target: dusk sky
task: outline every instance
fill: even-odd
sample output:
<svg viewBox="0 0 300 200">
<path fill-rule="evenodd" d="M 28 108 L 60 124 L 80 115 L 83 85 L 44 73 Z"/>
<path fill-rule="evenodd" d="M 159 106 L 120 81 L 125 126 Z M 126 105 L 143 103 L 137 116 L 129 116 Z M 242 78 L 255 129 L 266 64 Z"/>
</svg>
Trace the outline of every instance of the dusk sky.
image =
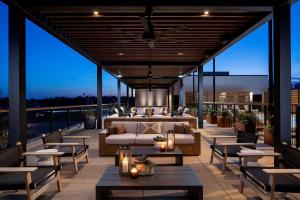
<svg viewBox="0 0 300 200">
<path fill-rule="evenodd" d="M 91 62 L 72 49 L 31 22 L 27 19 L 26 26 L 26 51 L 27 55 L 26 59 L 27 71 L 27 98 L 41 98 L 61 96 L 73 97 L 85 94 L 92 95 L 96 95 L 96 65 Z M 221 54 L 216 59 L 216 70 L 221 71 L 228 71 L 232 74 L 239 75 L 266 75 L 268 72 L 268 39 L 267 35 L 268 29 L 266 24 L 258 29 L 230 48 Z M 0 98 L 7 96 L 8 74 L 8 11 L 7 7 L 4 3 L 0 2 L 0 94 Z M 293 79 L 300 79 L 300 28 L 299 24 L 300 14 L 300 4 L 299 2 L 292 7 L 292 75 Z M 116 95 L 117 83 L 115 78 L 104 71 L 104 80 L 103 85 L 104 95 Z M 212 71 L 212 66 L 211 62 L 205 66 L 204 71 Z M 123 84 L 122 93 L 125 94 L 126 89 Z M 295 23 L 298 18 L 298 24 Z"/>
</svg>

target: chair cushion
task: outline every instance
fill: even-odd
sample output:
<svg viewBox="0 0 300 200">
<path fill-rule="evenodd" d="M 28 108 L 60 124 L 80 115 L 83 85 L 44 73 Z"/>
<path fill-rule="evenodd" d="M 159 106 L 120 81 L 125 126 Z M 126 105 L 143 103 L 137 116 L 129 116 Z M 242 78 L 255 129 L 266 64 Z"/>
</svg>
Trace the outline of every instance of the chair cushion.
<svg viewBox="0 0 300 200">
<path fill-rule="evenodd" d="M 139 129 L 138 133 L 141 134 L 160 134 L 161 132 L 161 122 L 139 122 L 138 124 Z"/>
<path fill-rule="evenodd" d="M 0 190 L 9 190 L 24 189 L 26 188 L 25 184 L 24 173 L 22 172 L 14 172 L 12 173 L 0 173 Z M 53 175 L 55 175 L 55 171 L 53 167 L 39 167 L 35 172 L 34 170 L 31 174 L 32 178 L 32 183 L 30 184 L 30 188 L 33 189 L 37 188 L 37 187 Z"/>
<path fill-rule="evenodd" d="M 162 115 L 163 113 L 163 107 L 155 107 L 153 108 L 154 112 L 153 111 L 154 115 Z"/>
<path fill-rule="evenodd" d="M 73 155 L 72 152 L 72 147 L 68 146 L 62 146 L 58 148 L 59 153 L 60 152 L 64 152 L 65 153 L 61 156 L 64 157 L 69 157 Z M 89 146 L 87 145 L 79 145 L 75 146 L 75 156 L 78 156 L 79 155 L 89 148 Z"/>
<path fill-rule="evenodd" d="M 238 132 L 237 137 L 237 143 L 257 143 L 258 137 L 258 135 L 254 133 L 242 132 Z"/>
<path fill-rule="evenodd" d="M 228 145 L 227 148 L 227 156 L 232 157 L 238 157 L 237 153 L 240 152 L 240 146 L 232 146 Z M 210 148 L 214 150 L 214 152 L 222 156 L 225 156 L 225 146 L 223 145 L 210 145 Z"/>
<path fill-rule="evenodd" d="M 264 190 L 269 192 L 271 189 L 271 185 L 270 187 L 269 180 L 270 176 L 261 169 L 265 168 L 266 167 L 241 167 L 241 170 L 247 179 L 253 181 L 260 187 Z M 283 175 L 276 175 L 276 179 L 275 190 L 277 192 L 292 192 L 299 193 L 300 189 L 300 179 L 293 175 L 289 175 L 285 174 Z"/>
<path fill-rule="evenodd" d="M 59 143 L 63 142 L 63 137 L 61 132 L 54 132 L 56 133 L 52 133 L 45 135 L 44 134 L 42 138 L 44 143 Z"/>
<path fill-rule="evenodd" d="M 178 144 L 194 144 L 195 140 L 193 136 L 190 134 L 175 134 L 175 143 Z"/>
<path fill-rule="evenodd" d="M 185 133 L 184 128 L 184 124 L 183 123 L 179 125 L 175 124 L 174 125 L 174 132 L 178 134 L 184 134 Z"/>
<path fill-rule="evenodd" d="M 154 144 L 154 142 L 153 138 L 158 136 L 163 137 L 163 135 L 159 134 L 139 134 L 136 136 L 135 143 L 136 144 Z"/>
<path fill-rule="evenodd" d="M 113 121 L 111 124 L 111 126 L 114 126 L 122 124 L 125 126 L 127 134 L 128 133 L 136 133 L 137 131 L 137 122 L 133 122 L 119 121 Z"/>
<path fill-rule="evenodd" d="M 106 138 L 106 144 L 116 144 L 120 145 L 123 144 L 134 144 L 136 136 L 136 134 L 134 133 L 123 133 L 125 134 L 115 135 L 110 135 L 107 137 Z"/>
<path fill-rule="evenodd" d="M 137 107 L 139 108 L 136 108 L 136 114 L 139 115 L 145 115 L 145 111 L 146 109 L 141 107 Z"/>
</svg>

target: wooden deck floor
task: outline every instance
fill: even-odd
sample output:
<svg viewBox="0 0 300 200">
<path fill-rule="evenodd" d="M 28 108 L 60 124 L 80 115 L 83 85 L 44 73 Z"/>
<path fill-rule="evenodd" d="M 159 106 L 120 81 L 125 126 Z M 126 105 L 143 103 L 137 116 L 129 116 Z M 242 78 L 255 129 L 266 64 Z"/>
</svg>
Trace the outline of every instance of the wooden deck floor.
<svg viewBox="0 0 300 200">
<path fill-rule="evenodd" d="M 265 199 L 267 198 L 259 194 L 246 185 L 244 195 L 242 195 L 238 192 L 239 180 L 239 171 L 236 165 L 229 165 L 229 169 L 225 175 L 221 175 L 221 164 L 215 160 L 214 164 L 210 164 L 209 161 L 210 151 L 207 136 L 211 134 L 221 134 L 225 132 L 227 134 L 235 134 L 229 129 L 219 129 L 212 126 L 207 126 L 203 131 L 202 148 L 202 152 L 200 156 L 184 157 L 184 164 L 190 166 L 194 169 L 204 186 L 204 199 L 206 200 L 239 199 Z M 91 162 L 87 164 L 84 163 L 80 164 L 80 171 L 76 175 L 71 172 L 71 164 L 66 164 L 62 172 L 62 181 L 63 191 L 59 193 L 56 192 L 56 188 L 54 184 L 50 186 L 46 193 L 39 198 L 41 200 L 47 200 L 51 199 L 62 200 L 95 200 L 95 186 L 107 166 L 114 164 L 114 157 L 98 157 L 98 139 L 96 130 L 84 130 L 75 134 L 89 135 L 92 137 L 88 141 L 90 148 L 90 152 Z M 13 191 L 11 192 L 0 192 L 0 199 L 10 200 L 25 199 L 24 193 L 20 191 L 18 192 Z M 146 192 L 143 195 L 143 191 L 134 192 L 130 191 L 131 195 L 141 200 L 143 196 L 151 196 L 158 193 L 161 196 L 165 195 L 165 192 Z M 260 160 L 260 164 L 272 164 L 273 160 Z M 118 196 L 127 196 L 129 195 L 129 191 L 125 191 L 114 195 Z M 297 199 L 297 196 L 293 195 L 288 195 L 287 199 Z M 160 162 L 160 159 L 152 159 L 156 162 Z M 153 199 L 161 199 L 157 197 L 152 198 Z M 126 198 L 130 200 L 134 198 Z"/>
</svg>

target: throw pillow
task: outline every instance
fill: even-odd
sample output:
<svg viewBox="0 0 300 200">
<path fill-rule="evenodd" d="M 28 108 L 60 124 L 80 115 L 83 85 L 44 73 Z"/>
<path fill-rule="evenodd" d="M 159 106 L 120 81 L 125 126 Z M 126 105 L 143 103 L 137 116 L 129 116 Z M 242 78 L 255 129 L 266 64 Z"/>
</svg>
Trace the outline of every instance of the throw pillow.
<svg viewBox="0 0 300 200">
<path fill-rule="evenodd" d="M 115 134 L 122 134 L 127 132 L 126 128 L 124 124 L 117 124 L 119 125 L 115 125 L 114 130 Z"/>
<path fill-rule="evenodd" d="M 107 136 L 114 134 L 115 134 L 115 127 L 114 126 L 110 126 L 109 125 L 108 130 Z"/>
<path fill-rule="evenodd" d="M 136 110 L 136 114 L 139 115 L 145 115 L 145 108 L 137 108 Z"/>
<path fill-rule="evenodd" d="M 160 134 L 161 132 L 161 123 L 157 122 L 140 122 L 139 125 L 139 132 L 142 134 Z"/>
<path fill-rule="evenodd" d="M 192 131 L 192 126 L 190 125 L 184 125 L 184 133 L 186 134 L 190 134 Z"/>
<path fill-rule="evenodd" d="M 163 108 L 161 107 L 154 107 L 154 115 L 162 115 L 163 113 Z"/>
<path fill-rule="evenodd" d="M 174 132 L 180 134 L 184 134 L 185 132 L 184 128 L 184 124 L 178 125 L 179 124 L 174 124 Z"/>
</svg>

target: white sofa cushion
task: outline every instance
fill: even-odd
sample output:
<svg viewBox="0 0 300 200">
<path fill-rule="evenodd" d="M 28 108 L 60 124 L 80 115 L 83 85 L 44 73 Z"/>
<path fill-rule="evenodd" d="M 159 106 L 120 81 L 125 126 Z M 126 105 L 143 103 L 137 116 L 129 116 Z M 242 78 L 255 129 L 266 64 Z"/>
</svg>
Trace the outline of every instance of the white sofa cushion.
<svg viewBox="0 0 300 200">
<path fill-rule="evenodd" d="M 163 122 L 162 125 L 163 127 L 161 128 L 165 131 L 163 132 L 167 132 L 169 130 L 174 130 L 174 124 L 179 125 L 179 126 L 183 124 L 188 125 L 189 123 L 188 121 L 184 121 L 182 122 Z"/>
<path fill-rule="evenodd" d="M 161 122 L 139 122 L 138 125 L 139 129 L 138 127 L 138 134 L 160 134 L 161 132 Z"/>
<path fill-rule="evenodd" d="M 163 113 L 163 107 L 156 107 L 152 108 L 154 109 L 154 115 L 162 115 Z"/>
<path fill-rule="evenodd" d="M 162 135 L 160 134 L 138 134 L 136 137 L 135 144 L 154 144 L 154 142 L 153 138 L 157 136 L 161 136 L 162 138 Z"/>
<path fill-rule="evenodd" d="M 137 107 L 136 110 L 136 114 L 139 115 L 145 115 L 146 113 L 145 114 L 146 108 L 142 107 Z"/>
<path fill-rule="evenodd" d="M 123 134 L 118 134 L 118 135 L 116 134 L 110 135 L 107 137 L 106 138 L 106 144 L 116 144 L 120 145 L 123 144 L 134 144 L 136 136 L 136 134 L 134 133 L 125 133 Z"/>
<path fill-rule="evenodd" d="M 126 133 L 136 133 L 137 131 L 138 126 L 137 128 L 137 122 L 121 121 L 112 121 L 112 126 L 119 125 L 117 124 L 122 124 L 124 125 L 126 129 Z"/>
<path fill-rule="evenodd" d="M 175 143 L 178 144 L 194 144 L 195 139 L 194 138 L 191 134 L 175 134 Z"/>
</svg>

